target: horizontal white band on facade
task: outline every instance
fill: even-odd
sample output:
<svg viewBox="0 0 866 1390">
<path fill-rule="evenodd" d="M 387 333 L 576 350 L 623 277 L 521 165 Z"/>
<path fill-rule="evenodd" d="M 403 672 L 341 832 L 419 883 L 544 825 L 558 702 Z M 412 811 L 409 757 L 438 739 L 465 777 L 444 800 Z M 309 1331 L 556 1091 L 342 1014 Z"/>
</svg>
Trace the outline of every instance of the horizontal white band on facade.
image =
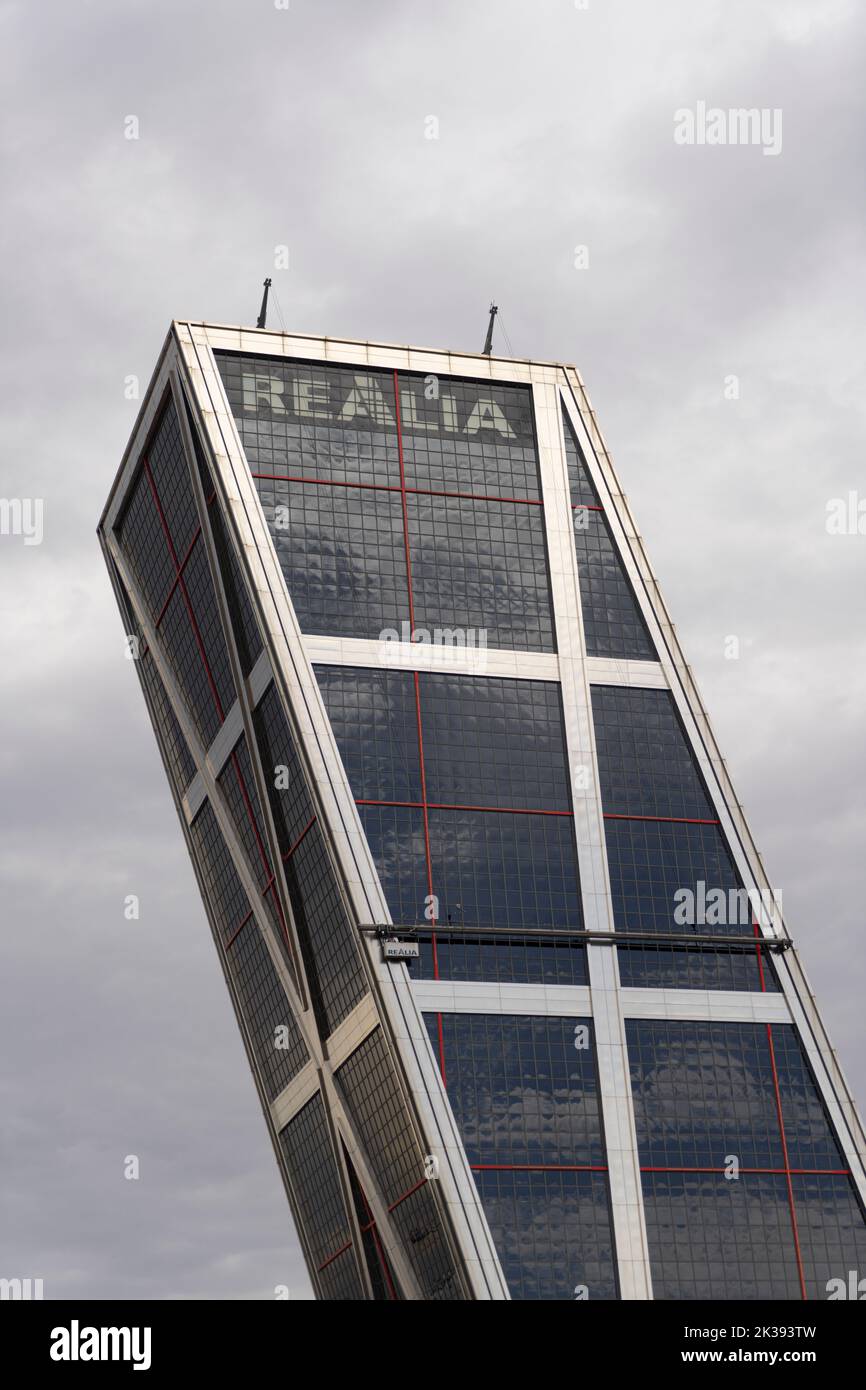
<svg viewBox="0 0 866 1390">
<path fill-rule="evenodd" d="M 454 674 L 472 674 L 558 682 L 560 678 L 559 658 L 556 653 L 541 653 L 436 643 L 434 628 L 430 642 L 423 636 L 416 642 L 304 635 L 304 645 L 308 658 L 312 664 L 396 670 L 439 671 Z M 585 665 L 590 683 L 648 688 L 665 688 L 667 684 L 661 664 L 655 662 L 599 658 L 586 658 Z"/>
<path fill-rule="evenodd" d="M 767 992 L 655 989 L 628 987 L 620 991 L 623 1017 L 758 1023 L 791 1022 L 791 1014 L 786 998 L 781 992 Z"/>
<path fill-rule="evenodd" d="M 312 665 L 338 665 L 396 671 L 425 671 L 545 680 L 555 682 L 559 680 L 559 663 L 555 653 L 538 653 L 503 650 L 436 640 L 437 629 L 419 631 L 421 639 L 414 641 L 345 638 L 313 635 L 304 635 L 304 648 Z M 466 643 L 474 642 L 470 634 Z M 425 635 L 429 631 L 430 641 Z"/>
<path fill-rule="evenodd" d="M 411 982 L 413 995 L 421 1012 L 446 1012 L 489 1014 L 517 1014 L 533 1016 L 588 1016 L 592 1013 L 589 986 L 576 986 L 419 980 Z"/>
<path fill-rule="evenodd" d="M 663 669 L 659 662 L 593 657 L 587 657 L 585 662 L 587 674 L 590 684 L 619 685 L 641 688 L 658 688 L 665 689 L 669 686 Z"/>
<path fill-rule="evenodd" d="M 586 986 L 439 981 L 413 981 L 412 989 L 418 1008 L 423 1012 L 502 1014 L 548 1017 L 592 1016 L 591 990 Z M 791 1022 L 791 1017 L 785 996 L 780 993 L 757 993 L 730 991 L 680 990 L 649 988 L 625 988 L 620 991 L 623 1016 L 635 1018 L 731 1022 Z"/>
</svg>

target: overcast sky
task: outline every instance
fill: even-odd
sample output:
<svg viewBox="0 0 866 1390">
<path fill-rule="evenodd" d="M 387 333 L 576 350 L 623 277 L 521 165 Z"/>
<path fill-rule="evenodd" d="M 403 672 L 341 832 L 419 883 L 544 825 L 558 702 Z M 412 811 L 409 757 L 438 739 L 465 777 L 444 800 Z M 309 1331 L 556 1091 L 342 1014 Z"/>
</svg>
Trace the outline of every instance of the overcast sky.
<svg viewBox="0 0 866 1390">
<path fill-rule="evenodd" d="M 305 1298 L 309 1287 L 227 995 L 93 530 L 139 406 L 124 398 L 124 377 L 148 379 L 172 317 L 254 324 L 264 275 L 270 273 L 287 329 L 479 351 L 494 296 L 514 354 L 579 364 L 763 854 L 848 1076 L 866 1099 L 863 902 L 866 885 L 864 536 L 826 534 L 826 502 L 866 488 L 866 259 L 864 255 L 866 6 L 841 0 L 522 0 L 292 0 L 286 12 L 269 0 L 6 0 L 0 6 L 2 91 L 2 497 L 45 498 L 43 544 L 0 535 L 2 639 L 0 1031 L 0 1277 L 44 1277 L 46 1297 L 271 1297 L 278 1282 Z M 781 146 L 676 144 L 675 113 L 699 106 L 781 110 Z M 126 894 L 141 896 L 141 921 L 123 919 Z M 140 1180 L 123 1179 L 125 1155 L 140 1156 Z M 277 245 L 289 246 L 289 270 L 273 270 Z M 740 660 L 725 659 L 726 637 L 740 638 Z M 139 140 L 124 138 L 126 117 L 138 118 Z"/>
</svg>

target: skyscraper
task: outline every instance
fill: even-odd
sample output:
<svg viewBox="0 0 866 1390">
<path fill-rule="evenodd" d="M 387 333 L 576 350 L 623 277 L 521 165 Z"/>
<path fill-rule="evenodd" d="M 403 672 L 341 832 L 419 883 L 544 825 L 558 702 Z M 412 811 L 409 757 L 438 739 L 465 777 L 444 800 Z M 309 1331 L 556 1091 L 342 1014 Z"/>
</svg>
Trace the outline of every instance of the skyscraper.
<svg viewBox="0 0 866 1390">
<path fill-rule="evenodd" d="M 313 1284 L 320 1299 L 824 1299 L 866 1261 L 864 1132 L 728 776 L 577 370 L 553 364 L 174 322 L 101 520 L 100 537 Z"/>
</svg>

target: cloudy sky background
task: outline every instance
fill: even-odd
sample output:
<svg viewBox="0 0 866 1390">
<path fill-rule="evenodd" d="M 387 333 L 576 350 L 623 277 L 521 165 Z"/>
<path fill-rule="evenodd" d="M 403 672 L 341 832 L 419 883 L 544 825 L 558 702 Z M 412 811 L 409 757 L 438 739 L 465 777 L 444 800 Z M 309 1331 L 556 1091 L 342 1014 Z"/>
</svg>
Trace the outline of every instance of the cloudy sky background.
<svg viewBox="0 0 866 1390">
<path fill-rule="evenodd" d="M 0 68 L 6 108 L 0 131 L 6 211 L 2 223 L 2 496 L 45 498 L 44 544 L 2 536 L 0 939 L 0 1277 L 44 1277 L 46 1297 L 271 1297 L 278 1282 L 306 1297 L 307 1282 L 255 1093 L 93 532 L 138 407 L 123 398 L 126 375 L 148 379 L 172 316 L 254 323 L 263 275 L 271 273 L 288 330 L 480 350 L 490 298 L 497 298 L 514 355 L 575 361 L 583 373 L 758 840 L 850 1081 L 866 1100 L 863 939 L 866 656 L 863 615 L 865 536 L 828 536 L 826 501 L 866 487 L 866 336 L 864 7 L 851 0 L 590 0 L 585 12 L 567 0 L 293 0 L 287 13 L 268 0 L 43 0 L 39 3 L 0 4 Z M 702 100 L 713 106 L 782 108 L 782 152 L 773 159 L 754 147 L 678 147 L 673 112 Z M 141 895 L 141 921 L 124 921 L 125 894 Z M 124 1181 L 123 1158 L 139 1155 L 141 1180 Z M 272 270 L 277 244 L 290 246 L 290 269 Z M 723 398 L 727 375 L 740 377 L 740 400 Z M 126 116 L 139 117 L 140 140 L 124 139 Z M 723 657 L 729 634 L 742 643 L 738 662 Z M 574 269 L 575 246 L 589 247 L 589 268 Z M 424 139 L 427 116 L 439 118 L 439 140 Z"/>
</svg>

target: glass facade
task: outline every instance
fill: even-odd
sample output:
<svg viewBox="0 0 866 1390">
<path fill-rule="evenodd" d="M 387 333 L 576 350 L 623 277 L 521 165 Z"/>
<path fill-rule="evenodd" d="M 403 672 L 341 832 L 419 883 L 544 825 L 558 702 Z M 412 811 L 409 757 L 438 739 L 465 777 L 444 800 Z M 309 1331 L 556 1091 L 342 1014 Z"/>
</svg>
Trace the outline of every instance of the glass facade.
<svg viewBox="0 0 866 1390">
<path fill-rule="evenodd" d="M 795 1029 L 784 1025 L 630 1020 L 626 1027 L 655 1297 L 675 1299 L 756 1299 L 827 1298 L 827 1281 L 862 1265 L 866 1253 L 866 1229 L 849 1171 Z"/>
<path fill-rule="evenodd" d="M 410 1124 L 406 1107 L 402 1100 L 397 1073 L 380 1029 L 376 1029 L 336 1072 L 336 1080 L 375 1171 L 384 1200 L 425 1301 L 455 1301 L 463 1296 L 452 1252 L 449 1248 L 426 1168 L 425 1158 Z"/>
<path fill-rule="evenodd" d="M 394 922 L 423 928 L 418 974 L 427 978 L 580 983 L 586 981 L 584 948 L 567 934 L 583 928 L 560 692 L 553 682 L 337 667 L 316 667 L 320 688 Z M 534 934 L 520 937 L 520 927 Z"/>
<path fill-rule="evenodd" d="M 601 1124 L 592 1025 L 589 1019 L 470 1014 L 428 1015 L 431 1043 L 440 1055 L 443 1076 L 462 1139 L 514 1298 L 534 1299 L 609 1299 L 617 1296 L 605 1149 Z"/>
<path fill-rule="evenodd" d="M 245 1022 L 263 1086 L 269 1099 L 273 1100 L 305 1066 L 308 1056 L 297 1023 L 226 846 L 210 804 L 206 801 L 190 828 L 211 912 L 222 948 L 225 964 L 235 989 L 240 1012 Z"/>
<path fill-rule="evenodd" d="M 186 711 L 206 747 L 215 736 L 234 700 L 233 683 L 216 600 L 176 412 L 169 398 L 163 408 L 117 526 L 118 541 L 134 575 L 185 702 Z"/>
<path fill-rule="evenodd" d="M 668 690 L 593 685 L 592 704 L 615 926 L 621 934 L 680 935 L 684 943 L 646 944 L 618 947 L 620 977 L 623 985 L 736 990 L 778 991 L 777 976 L 768 953 L 742 944 L 742 938 L 758 936 L 759 913 L 773 906 L 746 894 L 693 753 L 687 741 Z M 704 942 L 690 948 L 689 938 L 720 937 L 719 947 Z M 724 946 L 724 938 L 741 938 Z"/>
<path fill-rule="evenodd" d="M 186 407 L 194 454 L 188 460 L 171 395 L 167 395 L 114 529 L 120 551 L 131 572 L 143 612 L 182 696 L 179 710 L 172 708 L 135 609 L 116 565 L 114 575 L 128 636 L 136 638 L 143 685 L 176 794 L 192 793 L 197 807 L 188 824 L 189 838 L 227 976 L 259 1083 L 268 1103 L 285 1094 L 313 1060 L 280 971 L 296 990 L 300 982 L 292 935 L 299 941 L 303 978 L 318 1035 L 324 1043 L 369 993 L 358 936 L 351 924 L 302 761 L 274 681 L 250 707 L 249 726 L 227 747 L 226 722 L 238 709 L 228 642 L 234 644 L 241 676 L 248 676 L 263 651 L 259 625 L 217 495 L 192 412 Z M 296 1218 L 311 1261 L 311 1275 L 322 1298 L 334 1299 L 402 1298 L 362 1184 L 330 1125 L 321 1094 L 316 1094 L 280 1132 L 280 1146 Z M 347 1101 L 358 1105 L 359 1124 L 371 1126 L 372 1143 L 383 1125 L 401 1148 L 404 1166 L 411 1148 L 420 1186 L 394 1199 L 393 1227 L 411 1249 L 410 1261 L 430 1298 L 462 1298 L 465 1287 L 448 1245 L 437 1199 L 427 1186 L 407 1110 L 389 1057 L 375 1054 L 376 1075 L 387 1084 L 387 1096 L 371 1093 L 359 1068 L 375 1043 L 371 1040 L 343 1065 Z M 180 724 L 187 719 L 207 750 L 215 784 L 213 798 L 192 792 L 198 769 Z M 200 521 L 190 467 L 199 471 L 207 522 Z M 221 831 L 215 801 L 236 839 L 232 848 Z M 357 1245 L 345 1203 L 348 1194 L 357 1222 Z M 256 888 L 254 903 L 243 886 L 241 871 Z M 216 581 L 210 568 L 206 534 L 212 541 Z M 258 788 L 266 789 L 268 818 L 264 816 Z M 225 627 L 217 596 L 217 582 L 225 603 Z"/>
<path fill-rule="evenodd" d="M 327 1300 L 459 1300 L 490 1295 L 535 1300 L 827 1298 L 830 1282 L 866 1265 L 866 1229 L 848 1143 L 793 1023 L 742 1020 L 786 1016 L 779 957 L 762 941 L 759 920 L 777 907 L 745 892 L 741 857 L 671 693 L 643 668 L 590 667 L 590 696 L 560 678 L 556 630 L 571 653 L 582 618 L 583 656 L 655 663 L 659 657 L 617 540 L 616 501 L 604 505 L 560 398 L 561 370 L 520 363 L 514 383 L 450 376 L 226 351 L 214 355 L 257 496 L 241 499 L 197 419 L 211 420 L 214 405 L 187 398 L 183 430 L 169 390 L 123 480 L 123 499 L 103 533 L 127 633 L 137 639 L 139 673 L 266 1110 L 317 1295 Z M 324 640 L 286 656 L 248 581 L 250 554 L 233 529 L 239 504 L 266 565 L 277 561 L 303 635 Z M 419 958 L 383 970 L 363 941 L 374 930 L 418 941 Z M 360 823 L 392 922 L 358 921 L 359 903 L 377 901 L 356 833 Z M 641 1190 L 649 1256 L 644 1276 L 634 1274 L 634 1203 L 623 1192 Z M 569 509 L 576 556 L 551 577 L 547 535 L 569 536 Z M 446 1203 L 435 1164 L 455 1151 L 449 1117 L 464 1148 Z M 581 777 L 595 745 L 598 789 Z M 621 1148 L 634 1112 L 636 1150 Z M 720 994 L 773 994 L 773 1000 L 724 999 Z M 312 651 L 317 691 L 301 668 Z M 453 1222 L 455 1192 L 469 1209 Z"/>
<path fill-rule="evenodd" d="M 300 1221 L 307 1240 L 315 1279 L 327 1300 L 360 1301 L 365 1297 L 341 1181 L 321 1096 L 317 1095 L 281 1130 L 280 1139 L 292 1187 L 300 1213 Z"/>
<path fill-rule="evenodd" d="M 597 492 L 591 481 L 585 461 L 567 415 L 563 411 L 563 426 L 585 641 L 587 656 L 656 661 L 658 656 L 637 603 L 622 561 L 619 556 Z"/>
<path fill-rule="evenodd" d="M 377 638 L 407 622 L 413 632 L 458 628 L 492 648 L 552 651 L 555 647 L 531 398 L 529 388 L 377 370 L 373 371 L 219 353 L 217 361 L 274 544 L 302 629 L 310 633 Z"/>
</svg>

